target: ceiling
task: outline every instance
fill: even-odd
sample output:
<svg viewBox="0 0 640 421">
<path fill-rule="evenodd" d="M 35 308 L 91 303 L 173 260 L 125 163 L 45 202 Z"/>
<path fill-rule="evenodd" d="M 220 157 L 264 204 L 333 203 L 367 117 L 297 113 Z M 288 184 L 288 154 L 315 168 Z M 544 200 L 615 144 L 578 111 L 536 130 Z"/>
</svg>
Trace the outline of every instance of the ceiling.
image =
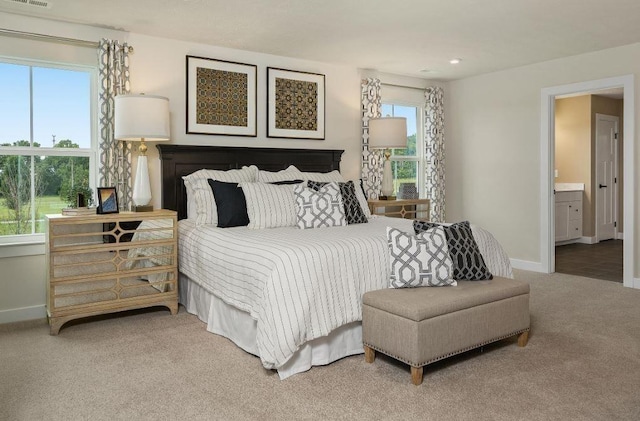
<svg viewBox="0 0 640 421">
<path fill-rule="evenodd" d="M 640 0 L 385 0 L 81 0 L 51 0 L 48 8 L 19 4 L 30 0 L 0 0 L 0 11 L 111 28 L 144 34 L 290 57 L 355 66 L 359 68 L 437 80 L 452 80 L 553 59 L 640 42 Z M 462 58 L 461 64 L 453 65 L 448 62 L 453 58 Z"/>
</svg>

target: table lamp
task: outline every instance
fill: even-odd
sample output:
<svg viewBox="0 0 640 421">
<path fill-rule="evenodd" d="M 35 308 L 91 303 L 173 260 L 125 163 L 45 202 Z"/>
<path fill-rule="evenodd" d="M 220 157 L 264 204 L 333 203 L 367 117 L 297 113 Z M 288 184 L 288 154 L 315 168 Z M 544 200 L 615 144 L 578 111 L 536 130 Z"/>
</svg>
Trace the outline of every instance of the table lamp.
<svg viewBox="0 0 640 421">
<path fill-rule="evenodd" d="M 385 157 L 381 192 L 382 194 L 378 199 L 385 200 L 395 200 L 393 184 L 393 180 L 390 157 L 391 155 L 391 149 L 402 149 L 407 147 L 407 135 L 406 118 L 402 117 L 383 117 L 381 118 L 374 118 L 369 120 L 369 148 L 376 149 L 384 149 L 384 155 Z"/>
<path fill-rule="evenodd" d="M 115 122 L 114 137 L 119 140 L 126 141 L 139 141 L 139 153 L 132 197 L 134 206 L 132 210 L 140 212 L 153 210 L 153 205 L 148 203 L 152 200 L 146 152 L 147 148 L 144 140 L 159 141 L 169 140 L 170 135 L 169 102 L 168 98 L 154 95 L 134 94 L 124 94 L 115 97 Z"/>
</svg>

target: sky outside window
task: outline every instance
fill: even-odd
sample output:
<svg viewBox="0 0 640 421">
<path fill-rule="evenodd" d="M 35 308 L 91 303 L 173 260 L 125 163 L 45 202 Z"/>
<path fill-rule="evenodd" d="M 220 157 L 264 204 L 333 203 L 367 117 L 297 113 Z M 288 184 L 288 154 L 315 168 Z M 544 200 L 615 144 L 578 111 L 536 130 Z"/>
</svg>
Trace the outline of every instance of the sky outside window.
<svg viewBox="0 0 640 421">
<path fill-rule="evenodd" d="M 91 148 L 90 89 L 90 74 L 86 72 L 40 67 L 33 67 L 33 115 L 34 141 L 45 147 L 53 147 L 52 136 L 55 135 L 56 142 L 68 139 L 84 148 Z M 0 135 L 0 142 L 13 144 L 16 140 L 30 140 L 29 83 L 29 66 L 4 63 L 0 63 Z"/>
</svg>

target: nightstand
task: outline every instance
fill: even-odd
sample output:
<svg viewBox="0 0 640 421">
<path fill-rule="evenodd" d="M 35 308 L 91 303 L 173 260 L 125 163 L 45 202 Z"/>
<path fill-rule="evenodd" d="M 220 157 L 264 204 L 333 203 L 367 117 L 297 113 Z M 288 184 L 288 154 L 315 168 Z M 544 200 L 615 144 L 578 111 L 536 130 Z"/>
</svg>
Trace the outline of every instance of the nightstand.
<svg viewBox="0 0 640 421">
<path fill-rule="evenodd" d="M 129 212 L 73 216 L 57 215 L 46 215 L 47 311 L 51 335 L 56 335 L 64 323 L 73 319 L 153 306 L 167 306 L 173 315 L 178 312 L 177 263 L 177 213 L 168 209 L 141 213 Z"/>
<path fill-rule="evenodd" d="M 418 219 L 429 220 L 430 203 L 429 199 L 399 199 L 397 200 L 368 200 L 369 207 L 372 214 L 409 219 Z"/>
</svg>

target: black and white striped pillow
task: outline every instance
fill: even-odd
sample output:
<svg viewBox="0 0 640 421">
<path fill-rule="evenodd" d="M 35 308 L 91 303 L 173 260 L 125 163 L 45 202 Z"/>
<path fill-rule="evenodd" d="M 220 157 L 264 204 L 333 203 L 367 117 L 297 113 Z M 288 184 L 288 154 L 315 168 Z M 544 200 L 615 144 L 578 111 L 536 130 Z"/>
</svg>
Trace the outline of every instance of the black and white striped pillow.
<svg viewBox="0 0 640 421">
<path fill-rule="evenodd" d="M 250 166 L 226 171 L 205 169 L 199 170 L 189 175 L 182 177 L 187 191 L 188 219 L 194 219 L 197 225 L 211 224 L 217 227 L 217 208 L 213 193 L 208 181 L 209 180 L 240 183 L 241 182 L 255 182 L 257 179 L 258 168 L 254 166 Z"/>
<path fill-rule="evenodd" d="M 296 209 L 293 191 L 294 185 L 277 185 L 265 183 L 238 183 L 244 192 L 249 220 L 248 228 L 257 229 L 283 227 L 292 226 L 296 226 Z"/>
</svg>

